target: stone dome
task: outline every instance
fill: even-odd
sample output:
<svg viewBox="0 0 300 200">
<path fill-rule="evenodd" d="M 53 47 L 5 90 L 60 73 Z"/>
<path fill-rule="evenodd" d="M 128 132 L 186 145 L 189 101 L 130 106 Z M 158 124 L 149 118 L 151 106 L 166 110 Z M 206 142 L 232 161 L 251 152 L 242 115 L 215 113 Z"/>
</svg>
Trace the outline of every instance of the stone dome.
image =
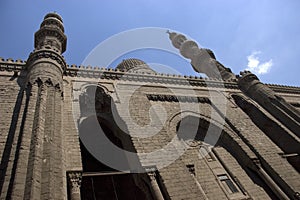
<svg viewBox="0 0 300 200">
<path fill-rule="evenodd" d="M 150 74 L 155 73 L 145 62 L 139 59 L 134 58 L 130 58 L 128 59 L 124 59 L 121 63 L 117 65 L 116 69 L 118 69 L 125 72 L 135 72 L 146 73 Z"/>
<path fill-rule="evenodd" d="M 55 18 L 59 20 L 59 21 L 63 23 L 63 21 L 61 17 L 61 16 L 56 13 L 49 13 L 44 17 L 44 21 L 45 20 L 49 18 Z"/>
</svg>

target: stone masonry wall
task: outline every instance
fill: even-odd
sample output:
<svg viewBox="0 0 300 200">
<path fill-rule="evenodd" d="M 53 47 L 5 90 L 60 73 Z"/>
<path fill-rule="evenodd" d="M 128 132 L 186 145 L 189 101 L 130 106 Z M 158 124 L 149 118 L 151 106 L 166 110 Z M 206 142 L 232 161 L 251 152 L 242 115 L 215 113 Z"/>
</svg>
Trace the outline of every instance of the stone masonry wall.
<svg viewBox="0 0 300 200">
<path fill-rule="evenodd" d="M 6 197 L 10 195 L 12 191 L 12 186 L 15 174 L 16 163 L 16 159 L 19 157 L 18 152 L 19 152 L 20 134 L 22 134 L 22 130 L 23 126 L 21 122 L 22 120 L 26 95 L 23 91 L 23 77 L 14 76 L 14 72 L 9 72 L 5 71 L 1 72 L 0 79 L 0 94 L 1 98 L 0 107 L 0 148 L 0 157 L 1 161 L 0 174 L 0 183 L 1 199 Z"/>
<path fill-rule="evenodd" d="M 67 172 L 82 172 L 82 167 L 76 116 L 80 111 L 74 106 L 82 89 L 89 84 L 99 85 L 111 96 L 118 111 L 131 133 L 144 138 L 132 137 L 132 143 L 140 158 L 141 166 L 150 166 L 159 161 L 168 161 L 170 164 L 158 169 L 159 177 L 171 199 L 224 199 L 229 197 L 220 184 L 215 175 L 211 170 L 212 166 L 205 164 L 203 159 L 197 160 L 197 151 L 189 149 L 175 159 L 172 153 L 165 151 L 153 157 L 148 157 L 144 154 L 158 150 L 166 150 L 167 145 L 175 138 L 177 138 L 176 128 L 180 119 L 179 115 L 184 110 L 184 116 L 197 116 L 209 121 L 209 117 L 214 109 L 208 102 L 195 102 L 191 100 L 177 100 L 186 97 L 196 97 L 211 98 L 216 89 L 211 88 L 212 94 L 205 87 L 175 84 L 163 84 L 135 81 L 116 80 L 85 78 L 64 76 L 63 97 L 48 97 L 46 106 L 61 108 L 62 121 L 54 123 L 57 127 L 48 127 L 47 123 L 54 124 L 47 117 L 53 118 L 56 114 L 46 113 L 45 126 L 47 131 L 45 136 L 55 134 L 50 131 L 54 128 L 61 130 L 61 135 L 54 135 L 55 140 L 60 141 L 53 146 L 49 143 L 44 145 L 46 158 L 51 149 L 61 149 L 62 158 L 55 158 L 54 162 L 62 162 L 62 168 L 54 169 L 52 165 L 42 164 L 44 171 L 55 170 L 57 175 L 61 176 L 60 192 L 66 199 L 67 193 Z M 280 156 L 284 153 L 271 138 L 266 135 L 236 103 L 229 97 L 235 93 L 242 94 L 238 89 L 221 89 L 218 93 L 222 94 L 227 100 L 224 127 L 226 133 L 227 141 L 234 140 L 232 148 L 238 153 L 233 156 L 229 150 L 219 146 L 215 148 L 222 161 L 229 168 L 231 173 L 235 176 L 246 191 L 246 195 L 254 199 L 265 199 L 270 198 L 265 189 L 249 176 L 249 172 L 245 167 L 245 163 L 250 162 L 254 159 L 260 159 L 262 166 L 279 186 L 288 192 L 291 197 L 295 191 L 300 191 L 299 174 L 286 159 Z M 0 93 L 1 97 L 0 108 L 1 123 L 0 130 L 0 152 L 1 164 L 0 183 L 1 195 L 0 199 L 4 199 L 8 196 L 20 197 L 24 194 L 28 170 L 36 172 L 42 169 L 31 169 L 29 151 L 33 124 L 27 123 L 34 120 L 34 107 L 38 93 L 33 91 L 30 101 L 26 103 L 27 95 L 23 88 L 24 74 L 18 77 L 12 72 L 3 71 L 0 75 Z M 300 94 L 296 93 L 292 94 L 280 93 L 288 102 L 300 103 Z M 266 111 L 254 103 L 262 112 L 285 130 L 286 134 L 292 134 Z M 54 182 L 43 175 L 42 179 L 45 184 L 55 188 Z M 196 180 L 192 176 L 187 165 L 194 164 Z M 166 99 L 150 100 L 150 96 L 161 95 Z M 175 143 L 170 146 L 174 149 L 178 148 Z M 58 100 L 62 100 L 62 105 L 57 104 Z M 170 99 L 173 94 L 178 99 Z M 163 115 L 163 121 L 158 117 Z M 46 187 L 42 190 L 47 193 Z"/>
</svg>

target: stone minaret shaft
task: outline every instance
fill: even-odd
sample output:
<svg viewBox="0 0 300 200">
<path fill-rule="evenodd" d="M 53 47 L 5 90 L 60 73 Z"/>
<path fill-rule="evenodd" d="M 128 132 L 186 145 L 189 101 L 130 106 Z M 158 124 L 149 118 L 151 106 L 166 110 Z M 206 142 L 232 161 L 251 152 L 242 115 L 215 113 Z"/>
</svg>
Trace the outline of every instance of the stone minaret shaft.
<svg viewBox="0 0 300 200">
<path fill-rule="evenodd" d="M 191 59 L 191 64 L 195 71 L 206 74 L 208 77 L 226 80 L 230 80 L 235 79 L 235 75 L 233 74 L 229 68 L 224 67 L 221 63 L 217 61 L 214 54 L 211 50 L 198 47 L 197 43 L 191 40 L 187 40 L 187 39 L 184 35 L 172 32 L 167 32 L 169 33 L 169 37 L 174 47 L 180 50 L 181 55 L 182 55 L 186 58 Z"/>
<path fill-rule="evenodd" d="M 20 144 L 20 154 L 16 166 L 16 172 L 11 194 L 12 199 L 58 199 L 64 196 L 63 183 L 65 175 L 63 174 L 62 129 L 62 104 L 63 100 L 62 91 L 62 80 L 63 74 L 66 68 L 66 64 L 61 54 L 66 50 L 66 38 L 61 17 L 54 13 L 48 13 L 45 17 L 39 29 L 35 34 L 35 49 L 30 55 L 26 63 L 27 75 L 26 100 L 23 119 L 24 129 Z"/>
</svg>

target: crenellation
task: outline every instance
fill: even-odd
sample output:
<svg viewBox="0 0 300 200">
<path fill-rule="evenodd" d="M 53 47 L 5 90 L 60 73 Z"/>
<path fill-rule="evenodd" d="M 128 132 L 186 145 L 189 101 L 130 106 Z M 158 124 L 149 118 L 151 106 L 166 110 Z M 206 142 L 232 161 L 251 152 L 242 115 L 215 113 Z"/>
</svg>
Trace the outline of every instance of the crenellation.
<svg viewBox="0 0 300 200">
<path fill-rule="evenodd" d="M 14 63 L 15 62 L 13 58 L 8 58 L 7 57 L 6 62 L 10 63 Z"/>
</svg>

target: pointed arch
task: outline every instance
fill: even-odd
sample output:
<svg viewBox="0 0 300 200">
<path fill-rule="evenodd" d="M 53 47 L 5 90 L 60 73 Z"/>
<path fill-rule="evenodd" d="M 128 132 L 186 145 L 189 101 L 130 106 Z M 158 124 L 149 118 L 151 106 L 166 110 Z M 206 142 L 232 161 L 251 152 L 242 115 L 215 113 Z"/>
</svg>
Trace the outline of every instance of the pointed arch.
<svg viewBox="0 0 300 200">
<path fill-rule="evenodd" d="M 259 191 L 266 197 L 276 199 L 276 197 L 265 182 L 256 174 L 253 159 L 258 159 L 255 155 L 245 143 L 239 137 L 237 133 L 233 131 L 227 123 L 223 124 L 220 122 L 202 114 L 193 112 L 187 112 L 183 113 L 177 113 L 170 117 L 169 128 L 173 131 L 175 130 L 178 138 L 183 142 L 189 140 L 200 141 L 200 145 L 192 147 L 200 150 L 200 147 L 203 151 L 205 156 L 202 156 L 208 164 L 208 165 L 212 172 L 216 165 L 220 166 L 216 168 L 222 169 L 214 172 L 215 180 L 217 180 L 221 188 L 229 199 L 237 197 L 241 198 L 250 197 L 244 186 L 238 178 L 236 172 L 226 165 L 226 159 L 222 158 L 223 154 L 219 155 L 219 152 L 228 152 L 243 170 L 243 173 L 247 174 L 250 180 L 255 184 L 259 185 L 259 187 L 263 188 L 263 191 Z M 221 133 L 217 141 L 214 135 L 214 131 L 220 131 Z M 189 134 L 190 129 L 191 131 L 197 130 L 197 134 Z M 212 140 L 207 138 L 207 134 L 212 134 Z M 212 132 L 208 132 L 208 128 L 210 128 Z M 191 127 L 194 123 L 195 127 Z M 256 194 L 252 193 L 251 196 Z M 188 167 L 189 163 L 186 163 Z"/>
</svg>

